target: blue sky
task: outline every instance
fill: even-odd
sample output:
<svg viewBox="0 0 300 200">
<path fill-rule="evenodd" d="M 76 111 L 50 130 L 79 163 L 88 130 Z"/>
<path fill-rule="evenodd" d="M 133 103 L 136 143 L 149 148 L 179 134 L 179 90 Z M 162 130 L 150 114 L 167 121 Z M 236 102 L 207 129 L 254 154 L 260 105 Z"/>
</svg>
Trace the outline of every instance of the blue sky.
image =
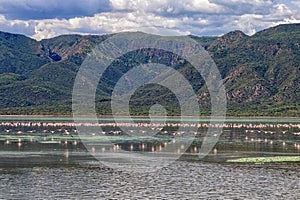
<svg viewBox="0 0 300 200">
<path fill-rule="evenodd" d="M 283 23 L 300 23 L 300 0 L 189 0 L 50 0 L 46 1 L 38 0 L 16 0 L 10 1 L 4 0 L 0 0 L 0 30 L 10 32 L 24 34 L 38 40 L 52 37 L 63 34 L 96 34 L 111 33 L 125 31 L 141 31 L 149 33 L 164 35 L 185 35 L 189 34 L 200 35 L 221 35 L 233 30 L 241 30 L 247 34 L 251 35 L 260 30 Z"/>
</svg>

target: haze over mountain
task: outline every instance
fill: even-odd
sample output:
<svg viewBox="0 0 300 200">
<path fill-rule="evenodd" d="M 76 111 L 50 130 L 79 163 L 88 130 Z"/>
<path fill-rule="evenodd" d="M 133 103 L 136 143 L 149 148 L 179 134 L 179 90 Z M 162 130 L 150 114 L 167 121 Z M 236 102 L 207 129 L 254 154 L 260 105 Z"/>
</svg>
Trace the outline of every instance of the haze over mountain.
<svg viewBox="0 0 300 200">
<path fill-rule="evenodd" d="M 204 46 L 214 60 L 221 73 L 225 85 L 228 104 L 228 115 L 257 115 L 300 116 L 300 110 L 300 24 L 281 25 L 258 32 L 252 36 L 248 36 L 240 31 L 232 31 L 220 37 L 207 37 L 189 36 Z M 98 44 L 111 35 L 64 35 L 49 39 L 37 41 L 22 35 L 0 32 L 0 114 L 71 114 L 72 92 L 75 76 L 86 55 Z M 202 115 L 208 115 L 210 110 L 210 99 L 203 80 L 199 77 L 195 79 L 195 75 L 187 62 L 182 62 L 175 57 L 166 52 L 162 53 L 154 50 L 144 50 L 139 52 L 133 52 L 120 60 L 113 63 L 111 72 L 106 74 L 106 79 L 100 80 L 96 100 L 99 114 L 109 114 L 110 96 L 114 85 L 125 70 L 122 69 L 129 67 L 128 58 L 134 58 L 134 63 L 145 63 L 151 60 L 158 60 L 165 64 L 169 64 L 188 78 L 197 93 Z M 170 114 L 179 114 L 178 103 L 174 95 L 158 85 L 151 85 L 135 92 L 131 100 L 131 110 L 133 114 L 147 114 L 149 107 L 155 102 L 166 106 Z"/>
</svg>

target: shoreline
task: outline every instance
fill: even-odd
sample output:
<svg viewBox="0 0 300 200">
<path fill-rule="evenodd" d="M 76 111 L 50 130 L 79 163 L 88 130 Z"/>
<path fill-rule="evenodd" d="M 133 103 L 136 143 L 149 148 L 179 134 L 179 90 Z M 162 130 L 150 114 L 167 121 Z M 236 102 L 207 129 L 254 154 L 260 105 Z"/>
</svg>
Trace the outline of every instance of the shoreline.
<svg viewBox="0 0 300 200">
<path fill-rule="evenodd" d="M 172 122 L 187 123 L 209 123 L 213 124 L 216 123 L 247 124 L 251 124 L 251 123 L 255 124 L 259 123 L 264 124 L 276 124 L 274 123 L 281 124 L 300 124 L 300 117 L 285 117 L 263 116 L 256 117 L 252 116 L 247 117 L 239 116 L 227 116 L 224 118 L 220 118 L 216 117 L 211 119 L 210 116 L 199 116 L 199 118 L 195 118 L 192 116 L 186 116 L 182 118 L 179 116 L 171 116 L 166 119 L 160 116 L 151 116 L 151 118 L 148 116 L 133 116 L 129 117 L 120 115 L 116 117 L 111 115 L 98 115 L 97 118 L 98 122 L 103 121 L 117 122 L 119 119 L 119 122 L 125 122 L 127 123 L 131 121 L 130 119 L 134 120 L 134 123 L 148 122 L 150 119 L 151 123 L 164 121 L 168 123 Z M 95 120 L 93 116 L 81 115 L 83 116 L 76 116 L 76 118 L 73 118 L 73 115 L 0 115 L 0 122 L 11 121 L 45 121 L 75 122 L 79 123 L 83 121 L 93 121 Z M 117 121 L 114 119 L 118 119 Z"/>
<path fill-rule="evenodd" d="M 245 118 L 250 119 L 266 119 L 264 118 L 271 119 L 279 119 L 277 118 L 284 119 L 299 119 L 300 121 L 300 117 L 292 116 L 233 116 L 229 115 L 231 116 L 225 116 L 225 119 L 241 119 Z M 65 115 L 55 114 L 39 115 L 33 114 L 35 115 L 28 115 L 22 114 L 18 115 L 14 114 L 12 115 L 0 115 L 0 119 L 2 117 L 72 117 L 73 119 L 73 115 Z M 128 117 L 124 115 L 97 115 L 98 118 L 112 117 L 116 116 L 121 117 Z M 130 117 L 137 118 L 148 118 L 149 116 L 145 115 L 133 115 Z M 167 116 L 170 118 L 178 118 L 182 117 L 182 116 Z M 200 114 L 199 118 L 209 118 L 212 116 L 201 116 Z M 191 118 L 195 116 L 184 116 L 183 117 L 188 118 Z M 152 116 L 150 117 L 159 118 L 162 116 Z M 83 117 L 87 117 L 89 115 L 80 115 Z M 218 118 L 218 115 L 217 117 L 214 118 Z"/>
</svg>

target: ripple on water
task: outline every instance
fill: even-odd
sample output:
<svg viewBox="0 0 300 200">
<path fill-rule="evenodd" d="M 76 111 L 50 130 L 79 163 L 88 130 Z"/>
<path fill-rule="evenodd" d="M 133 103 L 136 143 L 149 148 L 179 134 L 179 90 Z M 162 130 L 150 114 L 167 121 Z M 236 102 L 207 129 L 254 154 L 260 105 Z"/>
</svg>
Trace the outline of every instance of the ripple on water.
<svg viewBox="0 0 300 200">
<path fill-rule="evenodd" d="M 198 199 L 203 198 L 218 199 L 222 197 L 233 199 L 235 198 L 240 199 L 269 199 L 273 198 L 278 199 L 300 199 L 300 185 L 299 164 L 294 164 L 289 168 L 272 168 L 261 165 L 214 164 L 212 163 L 175 161 L 173 164 L 154 173 L 132 174 L 123 172 L 119 172 L 106 168 L 88 164 L 69 167 L 47 167 L 43 166 L 31 168 L 18 168 L 4 169 L 0 170 L 0 198 L 7 199 L 21 198 L 22 199 L 68 199 L 72 198 L 87 199 L 109 199 L 113 198 L 120 199 L 138 199 L 143 198 L 156 199 L 171 199 L 175 198 L 184 199 Z"/>
</svg>

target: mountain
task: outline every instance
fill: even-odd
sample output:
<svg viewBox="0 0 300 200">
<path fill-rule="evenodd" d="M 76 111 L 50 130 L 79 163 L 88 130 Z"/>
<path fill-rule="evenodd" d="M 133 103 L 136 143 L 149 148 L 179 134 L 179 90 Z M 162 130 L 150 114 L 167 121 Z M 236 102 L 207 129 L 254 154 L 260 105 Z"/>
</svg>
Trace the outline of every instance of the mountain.
<svg viewBox="0 0 300 200">
<path fill-rule="evenodd" d="M 261 31 L 250 37 L 243 37 L 237 41 L 230 44 L 223 48 L 215 48 L 213 51 L 213 57 L 223 76 L 227 83 L 225 83 L 228 99 L 234 111 L 233 105 L 241 108 L 249 107 L 250 115 L 255 111 L 259 114 L 263 114 L 267 111 L 268 115 L 288 115 L 299 116 L 299 105 L 300 95 L 299 91 L 300 87 L 300 56 L 299 52 L 300 44 L 300 24 L 292 24 L 288 25 L 282 25 Z M 221 39 L 228 36 L 227 35 L 221 37 Z"/>
<path fill-rule="evenodd" d="M 228 114 L 236 116 L 255 116 L 259 115 L 278 116 L 300 116 L 300 24 L 287 24 L 270 28 L 249 36 L 240 31 L 236 30 L 219 37 L 201 37 L 190 35 L 190 37 L 201 44 L 210 54 L 220 71 L 225 85 L 228 104 Z M 72 94 L 73 85 L 77 72 L 86 55 L 98 44 L 112 35 L 64 35 L 49 39 L 37 41 L 22 35 L 0 32 L 0 114 L 71 114 Z M 98 114 L 110 114 L 110 96 L 115 85 L 124 73 L 138 64 L 158 61 L 163 64 L 169 65 L 183 74 L 189 81 L 197 93 L 202 115 L 208 115 L 210 111 L 210 98 L 203 79 L 188 63 L 168 52 L 150 49 L 144 49 L 139 51 L 131 52 L 113 62 L 106 74 L 104 79 L 100 79 L 96 97 Z M 168 89 L 158 85 L 152 84 L 137 90 L 132 97 L 130 103 L 130 108 L 133 114 L 148 114 L 149 107 L 155 103 L 160 103 L 166 107 L 168 114 L 180 114 L 179 104 L 175 96 Z"/>
</svg>

